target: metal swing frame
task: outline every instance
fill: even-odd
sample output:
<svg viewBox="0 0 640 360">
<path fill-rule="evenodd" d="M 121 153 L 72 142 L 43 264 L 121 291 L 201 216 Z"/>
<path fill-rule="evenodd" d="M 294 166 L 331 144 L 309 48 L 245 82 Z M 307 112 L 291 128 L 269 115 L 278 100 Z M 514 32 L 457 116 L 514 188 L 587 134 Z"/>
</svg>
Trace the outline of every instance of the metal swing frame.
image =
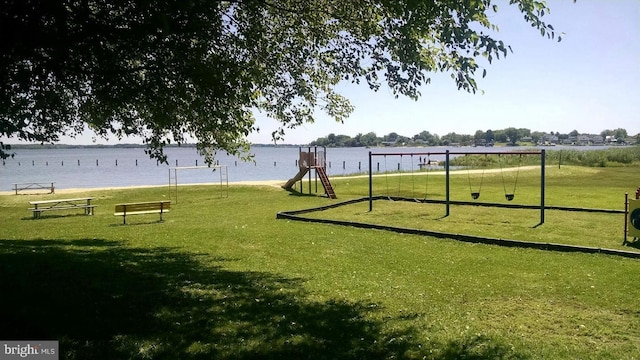
<svg viewBox="0 0 640 360">
<path fill-rule="evenodd" d="M 385 156 L 385 161 L 387 156 L 396 155 L 394 156 L 409 155 L 423 155 L 427 156 L 434 155 L 445 155 L 445 192 L 446 216 L 450 216 L 450 155 L 516 155 L 520 156 L 525 155 L 536 155 L 540 156 L 540 166 L 541 170 L 540 185 L 540 221 L 539 225 L 543 224 L 545 220 L 545 165 L 546 154 L 544 149 L 537 151 L 500 152 L 452 152 L 448 150 L 444 152 L 425 152 L 403 153 L 379 153 L 369 152 L 369 211 L 373 211 L 373 163 L 372 158 L 376 156 Z"/>
</svg>

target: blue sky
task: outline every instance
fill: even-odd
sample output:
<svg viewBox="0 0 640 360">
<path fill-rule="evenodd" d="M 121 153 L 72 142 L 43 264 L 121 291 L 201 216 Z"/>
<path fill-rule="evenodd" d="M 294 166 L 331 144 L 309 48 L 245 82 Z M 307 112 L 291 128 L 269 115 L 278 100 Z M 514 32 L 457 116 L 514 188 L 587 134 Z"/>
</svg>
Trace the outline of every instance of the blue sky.
<svg viewBox="0 0 640 360">
<path fill-rule="evenodd" d="M 375 132 L 379 137 L 393 132 L 409 137 L 425 130 L 442 136 L 448 133 L 474 134 L 476 130 L 503 129 L 508 127 L 527 128 L 536 131 L 568 133 L 575 129 L 582 133 L 598 133 L 606 129 L 624 128 L 631 134 L 640 133 L 640 0 L 579 0 L 575 3 L 569 0 L 547 1 L 552 12 L 544 18 L 555 27 L 557 33 L 564 32 L 562 41 L 549 40 L 524 22 L 517 9 L 504 3 L 492 20 L 500 29 L 496 36 L 512 46 L 513 52 L 506 57 L 487 65 L 487 77 L 478 79 L 479 88 L 485 93 L 469 94 L 458 90 L 448 75 L 435 75 L 431 84 L 421 90 L 422 96 L 418 101 L 402 98 L 396 99 L 386 88 L 374 93 L 365 86 L 343 85 L 340 91 L 349 98 L 356 109 L 344 124 L 338 124 L 324 116 L 318 116 L 318 122 L 287 132 L 285 143 L 306 143 L 331 133 L 353 136 L 359 133 Z M 268 143 L 276 122 L 265 118 L 259 118 L 260 133 L 251 135 L 249 139 L 256 143 Z"/>
<path fill-rule="evenodd" d="M 599 133 L 605 129 L 625 128 L 631 136 L 640 132 L 640 0 L 579 0 L 575 3 L 570 0 L 550 0 L 548 4 L 552 12 L 544 19 L 555 27 L 557 34 L 564 33 L 562 42 L 548 39 L 525 23 L 517 9 L 504 1 L 499 4 L 499 12 L 490 19 L 501 28 L 495 36 L 512 46 L 513 54 L 487 65 L 487 77 L 478 79 L 479 88 L 485 93 L 470 94 L 458 90 L 448 74 L 434 74 L 431 84 L 421 88 L 422 97 L 417 101 L 404 98 L 395 98 L 386 87 L 374 93 L 364 84 L 357 86 L 349 84 L 340 85 L 339 91 L 351 100 L 356 109 L 344 124 L 338 124 L 319 112 L 316 122 L 287 132 L 284 143 L 305 144 L 331 133 L 353 136 L 362 133 L 375 132 L 379 137 L 393 132 L 406 136 L 412 136 L 425 130 L 442 136 L 448 133 L 474 134 L 476 130 L 503 129 L 508 127 L 527 128 L 536 131 L 568 133 L 575 129 L 582 133 Z M 271 143 L 271 133 L 276 127 L 276 121 L 258 115 L 258 125 L 262 131 L 250 135 L 248 139 L 254 143 Z M 86 134 L 75 139 L 63 138 L 61 143 L 92 144 L 92 134 Z M 139 142 L 134 139 L 125 139 L 121 142 Z M 100 139 L 96 143 L 107 143 Z"/>
</svg>

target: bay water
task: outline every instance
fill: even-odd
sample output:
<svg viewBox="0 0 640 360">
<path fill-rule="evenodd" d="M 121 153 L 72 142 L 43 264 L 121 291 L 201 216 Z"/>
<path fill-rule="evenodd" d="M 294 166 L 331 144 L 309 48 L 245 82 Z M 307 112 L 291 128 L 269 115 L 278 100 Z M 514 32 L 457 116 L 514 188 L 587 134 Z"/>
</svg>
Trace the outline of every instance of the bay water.
<svg viewBox="0 0 640 360">
<path fill-rule="evenodd" d="M 147 185 L 169 185 L 170 168 L 181 167 L 206 166 L 205 162 L 194 147 L 173 147 L 164 149 L 169 163 L 164 164 L 149 158 L 142 148 L 100 147 L 83 147 L 81 148 L 37 149 L 15 149 L 15 157 L 3 160 L 0 166 L 0 191 L 8 191 L 13 189 L 13 183 L 49 183 L 54 182 L 57 189 L 119 187 Z M 217 164 L 227 166 L 228 182 L 276 180 L 286 181 L 298 172 L 297 161 L 299 157 L 299 151 L 313 151 L 314 147 L 273 147 L 255 146 L 250 150 L 255 156 L 254 162 L 245 162 L 235 157 L 222 154 L 216 156 Z M 448 150 L 455 152 L 497 152 L 523 150 L 517 147 L 467 147 L 463 148 L 431 147 L 408 148 L 385 147 L 381 148 L 326 148 L 327 171 L 330 176 L 368 173 L 369 152 L 378 153 L 442 153 Z M 373 157 L 373 172 L 379 172 L 418 169 L 418 164 L 427 160 L 425 155 L 392 155 Z M 219 170 L 206 169 L 178 170 L 178 184 L 215 183 L 220 181 Z M 445 155 L 428 155 L 428 161 L 444 161 Z"/>
</svg>

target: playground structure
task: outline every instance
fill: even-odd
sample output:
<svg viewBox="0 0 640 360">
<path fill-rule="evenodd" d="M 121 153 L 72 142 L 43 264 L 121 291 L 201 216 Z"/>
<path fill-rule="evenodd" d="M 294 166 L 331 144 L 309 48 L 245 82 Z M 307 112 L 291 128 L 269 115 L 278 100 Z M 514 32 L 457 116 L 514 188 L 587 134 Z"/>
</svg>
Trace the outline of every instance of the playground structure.
<svg viewBox="0 0 640 360">
<path fill-rule="evenodd" d="M 302 151 L 302 147 L 299 148 L 299 158 L 297 162 L 299 170 L 297 174 L 286 182 L 282 187 L 283 189 L 291 191 L 294 190 L 295 183 L 300 182 L 300 192 L 303 193 L 303 179 L 308 173 L 308 184 L 309 194 L 312 190 L 312 179 L 311 174 L 312 170 L 315 170 L 315 175 L 316 193 L 318 190 L 317 181 L 319 177 L 327 197 L 333 199 L 337 198 L 332 185 L 328 177 L 326 170 L 326 148 L 322 147 L 320 151 L 317 146 L 313 148 L 308 147 L 306 152 Z"/>
<path fill-rule="evenodd" d="M 625 214 L 625 238 L 623 244 L 636 247 L 640 238 L 640 187 L 636 190 L 635 201 L 625 194 L 625 210 L 573 207 L 567 206 L 545 205 L 545 150 L 540 151 L 510 152 L 506 153 L 494 152 L 481 153 L 477 152 L 407 153 L 369 153 L 369 195 L 358 199 L 352 199 L 315 208 L 278 212 L 277 219 L 346 226 L 365 229 L 375 229 L 385 231 L 450 239 L 466 242 L 566 252 L 579 252 L 591 254 L 605 254 L 640 259 L 640 252 L 590 246 L 518 239 L 500 238 L 469 234 L 444 232 L 421 227 L 404 227 L 383 223 L 387 220 L 382 216 L 382 223 L 352 221 L 341 219 L 324 218 L 316 216 L 308 217 L 304 214 L 369 202 L 369 211 L 372 211 L 372 201 L 404 201 L 414 203 L 422 203 L 445 204 L 447 213 L 445 216 L 449 216 L 449 204 L 494 207 L 510 209 L 519 209 L 540 210 L 540 222 L 531 228 L 537 228 L 544 223 L 545 209 L 555 211 L 612 214 Z M 464 168 L 451 166 L 450 155 L 476 155 L 480 156 L 499 155 L 523 155 L 540 156 L 540 205 L 533 205 L 491 202 L 478 202 L 480 188 L 470 190 L 473 201 L 455 201 L 450 199 L 449 170 L 460 170 L 458 174 L 464 174 Z M 373 195 L 373 156 L 395 156 L 411 158 L 412 162 L 411 174 L 402 172 L 402 157 L 397 168 L 397 178 L 401 179 L 405 175 L 413 175 L 413 160 L 419 156 L 425 156 L 425 160 L 420 159 L 417 165 L 421 168 L 435 166 L 445 171 L 446 181 L 438 183 L 446 186 L 446 199 L 442 200 L 441 193 L 439 199 L 426 199 L 427 190 L 424 199 L 403 196 Z M 514 201 L 518 171 L 523 159 L 515 159 L 511 164 L 517 164 L 518 168 L 510 169 L 515 179 L 512 193 L 506 186 L 502 174 L 504 193 L 507 202 Z M 385 159 L 384 166 L 384 174 L 375 175 L 378 184 L 384 183 L 388 173 Z M 431 161 L 430 155 L 442 155 L 446 161 L 436 163 Z M 461 178 L 450 183 L 454 189 L 461 189 Z M 488 198 L 496 197 L 498 191 L 493 191 Z M 475 171 L 477 175 L 484 175 L 484 171 Z M 529 181 L 527 186 L 536 186 L 534 182 Z M 423 174 L 428 185 L 428 174 Z M 490 184 L 497 185 L 495 178 Z M 380 162 L 378 162 L 378 173 L 380 172 Z M 500 173 L 504 169 L 500 163 Z M 424 212 L 420 212 L 424 219 Z M 628 237 L 634 240 L 628 241 Z"/>
<path fill-rule="evenodd" d="M 425 157 L 428 164 L 432 155 L 444 155 L 445 185 L 445 201 L 421 200 L 424 202 L 441 202 L 445 204 L 445 217 L 450 215 L 450 204 L 466 204 L 468 202 L 452 201 L 450 197 L 450 155 L 486 155 L 511 156 L 534 155 L 540 156 L 540 166 L 541 170 L 540 187 L 540 205 L 535 207 L 540 209 L 540 225 L 544 223 L 545 209 L 545 149 L 538 151 L 508 152 L 452 152 L 448 150 L 444 152 L 433 152 L 423 153 L 419 152 L 413 153 L 377 153 L 369 152 L 369 211 L 373 211 L 373 202 L 374 198 L 373 191 L 373 157 L 384 157 L 386 167 L 386 156 L 409 156 L 412 158 L 415 156 Z M 505 192 L 505 197 L 508 202 L 514 200 L 517 181 L 517 175 L 519 172 L 520 163 L 518 163 L 518 169 L 516 175 L 516 180 L 512 191 L 508 190 L 503 176 L 503 184 Z M 469 178 L 469 185 L 472 199 L 477 200 L 480 196 L 482 180 L 480 182 L 480 187 L 473 189 Z M 511 205 L 510 207 L 530 208 L 532 206 L 518 205 Z M 398 171 L 400 171 L 400 165 L 398 165 Z M 503 170 L 501 164 L 501 172 Z"/>
<path fill-rule="evenodd" d="M 628 237 L 633 237 L 632 243 L 640 239 L 640 187 L 638 187 L 635 193 L 635 199 L 629 199 L 628 193 L 625 194 L 625 229 L 624 233 L 625 235 L 623 244 L 629 244 Z"/>
</svg>

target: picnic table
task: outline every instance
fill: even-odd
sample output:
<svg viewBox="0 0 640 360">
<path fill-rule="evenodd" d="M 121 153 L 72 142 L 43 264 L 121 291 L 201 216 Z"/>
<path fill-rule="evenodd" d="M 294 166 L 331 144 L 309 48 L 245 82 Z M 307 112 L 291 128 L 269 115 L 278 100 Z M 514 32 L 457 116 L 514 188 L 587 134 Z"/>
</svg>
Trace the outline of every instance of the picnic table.
<svg viewBox="0 0 640 360">
<path fill-rule="evenodd" d="M 51 194 L 55 193 L 54 182 L 48 183 L 42 183 L 31 182 L 27 183 L 13 183 L 14 190 L 16 195 L 18 195 L 20 191 L 31 190 L 38 190 L 41 194 L 41 190 L 44 190 Z"/>
<path fill-rule="evenodd" d="M 33 218 L 36 219 L 40 218 L 42 212 L 46 211 L 67 210 L 82 209 L 85 215 L 93 215 L 95 205 L 90 202 L 95 198 L 91 197 L 79 197 L 81 198 L 57 199 L 53 200 L 31 201 L 28 203 L 34 207 L 28 209 L 33 211 Z"/>
</svg>

